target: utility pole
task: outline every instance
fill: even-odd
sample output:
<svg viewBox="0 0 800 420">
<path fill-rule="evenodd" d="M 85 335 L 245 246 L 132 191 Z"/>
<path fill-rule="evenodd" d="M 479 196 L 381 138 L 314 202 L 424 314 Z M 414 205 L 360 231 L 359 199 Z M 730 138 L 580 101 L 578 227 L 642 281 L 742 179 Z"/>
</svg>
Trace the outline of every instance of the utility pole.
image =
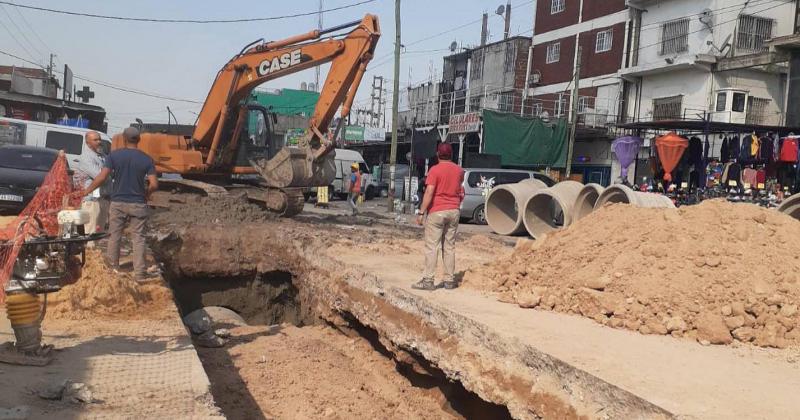
<svg viewBox="0 0 800 420">
<path fill-rule="evenodd" d="M 396 172 L 397 148 L 398 112 L 399 100 L 400 55 L 401 41 L 401 23 L 400 8 L 401 0 L 395 0 L 395 13 L 396 33 L 394 51 L 394 73 L 392 103 L 393 107 L 392 112 L 390 160 L 390 174 L 388 198 L 388 211 L 393 213 L 394 209 L 395 176 Z"/>
<path fill-rule="evenodd" d="M 49 92 L 49 87 L 53 76 L 54 64 L 54 54 L 50 52 L 50 56 L 49 65 L 47 68 L 48 77 L 45 83 L 46 89 L 45 95 L 46 97 Z"/>
<path fill-rule="evenodd" d="M 511 16 L 511 4 L 509 0 L 506 5 L 505 14 L 504 40 L 508 39 L 510 30 Z"/>
<path fill-rule="evenodd" d="M 318 30 L 322 31 L 323 19 L 323 0 L 319 0 L 318 24 Z M 315 71 L 315 92 L 320 92 L 321 90 L 319 85 L 320 75 L 320 66 L 316 66 Z"/>
<path fill-rule="evenodd" d="M 571 169 L 573 157 L 573 152 L 577 129 L 578 121 L 579 86 L 581 65 L 582 47 L 578 44 L 574 71 L 573 84 L 573 88 L 571 98 L 571 116 L 566 165 L 565 176 L 568 180 L 571 175 Z"/>
<path fill-rule="evenodd" d="M 373 76 L 373 82 L 371 95 L 370 114 L 370 126 L 378 127 L 380 122 L 382 110 L 381 111 L 383 88 L 383 76 Z"/>
</svg>

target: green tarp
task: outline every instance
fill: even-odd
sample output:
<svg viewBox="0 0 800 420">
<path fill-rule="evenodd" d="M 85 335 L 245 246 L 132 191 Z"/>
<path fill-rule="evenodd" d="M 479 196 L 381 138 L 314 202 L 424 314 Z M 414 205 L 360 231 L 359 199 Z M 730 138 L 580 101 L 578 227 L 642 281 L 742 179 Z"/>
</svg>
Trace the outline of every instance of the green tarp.
<svg viewBox="0 0 800 420">
<path fill-rule="evenodd" d="M 500 155 L 502 166 L 538 166 L 565 167 L 567 148 L 568 125 L 565 119 L 559 119 L 546 124 L 540 118 L 525 118 L 513 114 L 483 110 L 483 130 L 484 153 Z"/>
</svg>

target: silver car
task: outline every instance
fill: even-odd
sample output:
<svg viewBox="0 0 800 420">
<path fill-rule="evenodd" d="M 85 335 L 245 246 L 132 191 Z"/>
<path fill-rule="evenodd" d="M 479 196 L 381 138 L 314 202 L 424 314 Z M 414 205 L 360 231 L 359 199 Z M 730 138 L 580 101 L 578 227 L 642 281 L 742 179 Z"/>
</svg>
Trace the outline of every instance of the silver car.
<svg viewBox="0 0 800 420">
<path fill-rule="evenodd" d="M 486 195 L 491 188 L 498 185 L 514 183 L 533 178 L 538 179 L 545 183 L 548 187 L 554 185 L 555 181 L 547 175 L 538 172 L 512 169 L 498 169 L 466 168 L 464 176 L 464 185 L 465 197 L 460 208 L 460 214 L 462 219 L 468 219 L 477 224 L 486 224 L 485 211 L 485 201 Z"/>
</svg>

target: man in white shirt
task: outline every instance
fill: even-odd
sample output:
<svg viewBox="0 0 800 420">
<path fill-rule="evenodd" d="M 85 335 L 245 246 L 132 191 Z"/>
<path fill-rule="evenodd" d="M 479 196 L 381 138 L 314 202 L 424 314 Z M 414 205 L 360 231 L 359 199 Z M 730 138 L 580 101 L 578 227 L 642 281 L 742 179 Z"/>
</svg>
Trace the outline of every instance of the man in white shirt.
<svg viewBox="0 0 800 420">
<path fill-rule="evenodd" d="M 100 173 L 105 164 L 105 155 L 102 150 L 100 134 L 95 131 L 88 131 L 85 135 L 85 141 L 89 151 L 81 155 L 74 166 L 74 183 L 77 188 L 84 189 L 88 187 Z M 90 213 L 90 221 L 87 227 L 87 233 L 93 233 L 105 231 L 108 218 L 109 201 L 108 198 L 108 183 L 106 182 L 98 189 L 83 199 L 82 208 Z"/>
</svg>

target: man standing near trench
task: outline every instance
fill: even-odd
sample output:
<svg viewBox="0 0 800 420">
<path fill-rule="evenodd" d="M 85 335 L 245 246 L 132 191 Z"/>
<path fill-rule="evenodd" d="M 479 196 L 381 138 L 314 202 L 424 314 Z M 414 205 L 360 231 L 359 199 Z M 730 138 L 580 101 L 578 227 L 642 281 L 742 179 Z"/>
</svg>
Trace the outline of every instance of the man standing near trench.
<svg viewBox="0 0 800 420">
<path fill-rule="evenodd" d="M 463 169 L 451 161 L 453 153 L 451 144 L 443 143 L 438 145 L 437 152 L 439 163 L 431 168 L 426 179 L 426 188 L 416 223 L 425 225 L 424 237 L 425 245 L 425 266 L 422 280 L 412 285 L 413 289 L 428 290 L 435 290 L 434 278 L 438 257 L 438 252 L 441 247 L 445 278 L 441 286 L 447 289 L 454 289 L 457 285 L 454 278 L 455 266 L 455 239 L 460 216 L 460 206 L 464 196 L 463 182 L 464 174 Z"/>
<path fill-rule="evenodd" d="M 74 180 L 76 186 L 82 189 L 89 187 L 93 180 L 97 178 L 105 165 L 105 159 L 106 157 L 101 148 L 101 138 L 99 133 L 95 131 L 89 131 L 85 133 L 85 142 L 89 150 L 87 153 L 82 154 L 76 160 Z M 83 198 L 82 208 L 90 214 L 90 222 L 86 233 L 93 233 L 106 230 L 106 223 L 108 216 L 109 203 L 108 202 L 108 182 L 101 185 L 97 191 Z"/>
<path fill-rule="evenodd" d="M 137 281 L 147 280 L 147 270 L 145 256 L 145 227 L 150 212 L 146 202 L 148 196 L 159 187 L 153 160 L 146 154 L 138 149 L 139 131 L 133 127 L 129 127 L 124 130 L 122 135 L 125 142 L 124 148 L 112 151 L 106 159 L 105 166 L 89 187 L 83 193 L 87 195 L 97 188 L 111 175 L 113 182 L 111 194 L 109 240 L 107 252 L 107 263 L 114 269 L 119 269 L 120 243 L 124 228 L 129 224 L 132 232 L 134 276 Z"/>
</svg>

